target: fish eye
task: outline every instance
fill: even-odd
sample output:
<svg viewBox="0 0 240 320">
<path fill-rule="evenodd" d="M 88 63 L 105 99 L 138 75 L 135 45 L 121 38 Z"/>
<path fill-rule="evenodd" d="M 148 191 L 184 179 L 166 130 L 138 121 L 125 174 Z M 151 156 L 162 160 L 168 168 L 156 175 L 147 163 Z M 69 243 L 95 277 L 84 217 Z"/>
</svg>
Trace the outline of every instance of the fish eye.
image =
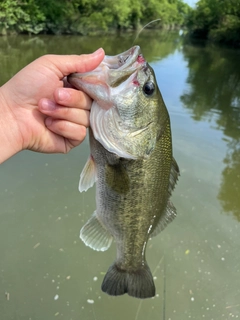
<svg viewBox="0 0 240 320">
<path fill-rule="evenodd" d="M 153 82 L 151 81 L 149 81 L 145 83 L 143 87 L 143 91 L 146 96 L 150 96 L 154 93 L 155 89 L 155 86 Z"/>
</svg>

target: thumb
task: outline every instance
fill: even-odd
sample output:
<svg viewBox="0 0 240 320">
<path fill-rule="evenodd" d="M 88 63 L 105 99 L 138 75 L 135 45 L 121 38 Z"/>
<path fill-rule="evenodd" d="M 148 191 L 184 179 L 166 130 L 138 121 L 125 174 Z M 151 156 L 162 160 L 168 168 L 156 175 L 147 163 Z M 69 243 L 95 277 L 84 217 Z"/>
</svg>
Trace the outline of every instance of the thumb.
<svg viewBox="0 0 240 320">
<path fill-rule="evenodd" d="M 94 69 L 101 63 L 103 59 L 105 54 L 104 50 L 101 48 L 90 54 L 74 55 L 47 55 L 45 56 L 48 61 L 48 63 L 51 62 L 54 66 L 56 68 L 56 72 L 60 79 L 61 79 L 65 76 L 69 75 L 70 73 L 79 72 L 81 73 L 90 71 Z"/>
</svg>

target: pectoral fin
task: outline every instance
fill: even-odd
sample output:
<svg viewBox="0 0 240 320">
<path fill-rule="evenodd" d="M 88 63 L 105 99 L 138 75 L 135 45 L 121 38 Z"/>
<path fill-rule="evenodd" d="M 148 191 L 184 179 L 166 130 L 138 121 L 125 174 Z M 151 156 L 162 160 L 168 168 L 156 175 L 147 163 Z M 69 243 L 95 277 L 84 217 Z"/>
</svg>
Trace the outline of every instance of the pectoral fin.
<svg viewBox="0 0 240 320">
<path fill-rule="evenodd" d="M 85 165 L 81 173 L 80 177 L 79 186 L 79 192 L 86 191 L 91 187 L 93 186 L 97 179 L 96 166 L 94 162 L 93 157 L 92 158 L 91 154 Z"/>
<path fill-rule="evenodd" d="M 112 242 L 112 236 L 108 231 L 102 224 L 98 219 L 98 218 L 95 211 L 92 216 L 88 221 L 82 228 L 80 232 L 80 238 L 85 244 L 94 250 L 99 251 L 106 251 L 110 246 Z"/>
</svg>

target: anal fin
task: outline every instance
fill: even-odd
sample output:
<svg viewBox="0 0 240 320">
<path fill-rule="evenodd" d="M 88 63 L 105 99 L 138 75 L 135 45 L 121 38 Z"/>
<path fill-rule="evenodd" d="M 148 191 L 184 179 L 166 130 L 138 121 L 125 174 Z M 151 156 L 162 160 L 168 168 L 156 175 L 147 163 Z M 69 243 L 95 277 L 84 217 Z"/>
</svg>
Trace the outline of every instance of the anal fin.
<svg viewBox="0 0 240 320">
<path fill-rule="evenodd" d="M 98 219 L 96 215 L 96 210 L 88 221 L 82 228 L 80 232 L 80 238 L 85 244 L 86 245 L 93 249 L 97 251 L 106 251 L 110 246 L 112 242 L 113 237 L 112 236 L 108 231 L 101 223 Z"/>
</svg>

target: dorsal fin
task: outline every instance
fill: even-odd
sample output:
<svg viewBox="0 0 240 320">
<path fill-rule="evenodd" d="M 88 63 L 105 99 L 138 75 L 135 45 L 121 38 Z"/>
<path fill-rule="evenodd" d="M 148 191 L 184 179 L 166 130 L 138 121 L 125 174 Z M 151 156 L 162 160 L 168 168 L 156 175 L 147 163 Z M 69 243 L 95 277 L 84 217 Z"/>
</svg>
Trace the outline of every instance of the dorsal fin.
<svg viewBox="0 0 240 320">
<path fill-rule="evenodd" d="M 180 176 L 180 171 L 177 163 L 175 159 L 173 157 L 172 160 L 172 164 L 170 174 L 169 182 L 169 186 L 168 190 L 170 195 L 171 195 L 173 190 L 174 190 L 176 184 L 179 176 Z"/>
<path fill-rule="evenodd" d="M 157 235 L 175 218 L 177 214 L 176 209 L 172 203 L 169 200 L 165 210 L 165 211 L 160 218 L 159 222 L 153 230 L 150 236 L 153 237 Z M 178 165 L 175 159 L 173 157 L 172 160 L 172 164 L 170 174 L 168 191 L 171 196 L 173 190 L 174 190 L 176 184 L 180 173 Z"/>
<path fill-rule="evenodd" d="M 166 208 L 164 213 L 161 217 L 158 223 L 150 235 L 150 237 L 152 237 L 157 236 L 160 232 L 164 230 L 169 223 L 173 221 L 177 214 L 176 209 L 173 204 L 169 201 Z"/>
</svg>

